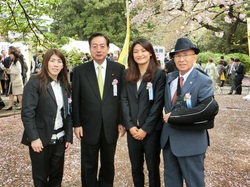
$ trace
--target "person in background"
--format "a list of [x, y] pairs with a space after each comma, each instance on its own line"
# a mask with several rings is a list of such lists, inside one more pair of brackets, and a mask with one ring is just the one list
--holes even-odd
[[225, 68], [223, 64], [224, 64], [224, 61], [222, 60], [220, 60], [217, 66], [217, 70], [219, 75], [218, 80], [218, 81], [220, 85], [218, 86], [223, 87], [224, 86], [225, 80], [225, 74], [224, 73], [226, 68]]
[[228, 95], [231, 95], [235, 89], [235, 76], [236, 68], [235, 70], [236, 65], [234, 61], [234, 58], [230, 58], [228, 66], [228, 72], [227, 70], [228, 74], [228, 77], [230, 77], [230, 83], [231, 87], [229, 92]]
[[166, 63], [165, 61], [165, 65], [164, 69], [166, 74], [171, 73], [169, 72], [177, 71], [177, 69], [173, 59], [174, 58], [170, 56], [170, 61], [169, 59]]
[[113, 56], [114, 56], [113, 53], [108, 53], [107, 56], [108, 60], [113, 61], [114, 61]]
[[139, 39], [134, 41], [130, 49], [128, 57], [128, 68], [124, 74], [123, 87], [121, 96], [121, 100], [125, 127], [128, 132], [127, 137], [129, 155], [132, 167], [132, 173], [134, 185], [136, 187], [142, 187], [145, 185], [144, 176], [144, 156], [145, 158], [148, 171], [149, 181], [149, 187], [160, 187], [160, 174], [159, 170], [160, 158], [160, 137], [162, 126], [162, 117], [161, 113], [163, 105], [165, 82], [165, 73], [157, 59], [152, 45], [147, 39]]
[[242, 81], [244, 77], [244, 66], [241, 62], [239, 58], [236, 58], [235, 61], [236, 65], [235, 78], [235, 90], [236, 90], [235, 94], [240, 95], [241, 95], [242, 91]]
[[[165, 187], [184, 187], [184, 180], [187, 187], [205, 187], [204, 162], [206, 150], [209, 145], [209, 140], [208, 131], [205, 129], [196, 129], [188, 128], [188, 125], [184, 119], [181, 123], [184, 127], [183, 129], [179, 129], [171, 125], [168, 121], [172, 111], [177, 110], [182, 110], [181, 107], [188, 108], [193, 108], [201, 102], [207, 99], [212, 99], [214, 94], [213, 92], [211, 79], [206, 75], [195, 68], [194, 69], [194, 64], [197, 60], [197, 54], [201, 51], [197, 48], [196, 48], [190, 40], [186, 38], [180, 38], [176, 41], [175, 50], [171, 55], [174, 57], [174, 61], [178, 70], [167, 75], [166, 79], [165, 96], [165, 106], [163, 110], [163, 117], [164, 123], [161, 136], [161, 146], [163, 150], [164, 166], [164, 175]], [[202, 111], [196, 111], [198, 114]], [[183, 116], [178, 116], [182, 119]]]
[[[10, 87], [10, 76], [9, 74], [5, 74], [8, 76], [6, 76], [5, 87], [5, 95], [8, 96], [9, 96], [10, 89], [9, 85]], [[12, 60], [11, 60], [10, 56], [8, 56], [3, 60], [4, 67], [7, 69], [9, 68]], [[13, 51], [16, 51], [16, 48], [13, 46], [9, 46], [8, 51], [8, 55], [11, 55], [9, 54]]]
[[197, 68], [201, 70], [203, 70], [202, 63], [202, 61], [200, 60], [198, 60], [198, 63], [195, 63], [195, 68]]
[[[0, 89], [1, 95], [3, 95], [5, 87], [5, 68], [3, 64], [2, 63], [2, 57], [0, 54], [0, 81], [1, 81], [0, 85]], [[4, 106], [5, 108], [5, 103], [3, 101], [1, 97], [0, 98], [0, 111]]]
[[[110, 41], [106, 36], [100, 33], [94, 33], [89, 39], [89, 47], [93, 60], [75, 67], [73, 74], [72, 91], [73, 123], [75, 135], [81, 142], [81, 174], [82, 186], [87, 187], [112, 187], [113, 185], [115, 171], [114, 166], [115, 153], [118, 135], [124, 136], [125, 130], [122, 124], [122, 118], [120, 100], [120, 95], [122, 83], [122, 76], [124, 68], [122, 64], [112, 62], [106, 58], [109, 50]], [[100, 170], [98, 166], [99, 153], [100, 155]]]
[[206, 72], [211, 79], [213, 83], [213, 89], [215, 92], [218, 88], [217, 84], [217, 80], [219, 77], [218, 71], [216, 67], [212, 58], [210, 58], [209, 57], [208, 62], [205, 68], [205, 74]]
[[17, 96], [20, 105], [16, 107], [17, 110], [21, 110], [22, 100], [23, 88], [23, 84], [21, 72], [22, 67], [21, 66], [21, 60], [17, 51], [11, 51], [10, 54], [11, 63], [9, 67], [5, 70], [7, 74], [11, 75], [10, 76], [9, 95], [9, 99], [8, 106], [6, 106], [3, 108], [1, 109], [6, 110], [12, 110], [14, 102], [14, 96]]
[[115, 62], [118, 62], [119, 58], [118, 60], [118, 55], [114, 54], [113, 59]]
[[1, 84], [0, 82], [1, 85], [0, 86], [1, 90], [0, 88], [1, 95], [3, 95], [5, 91], [5, 75], [6, 77], [5, 70], [6, 68], [4, 66], [2, 62], [2, 57], [0, 54], [0, 78]]
[[4, 50], [2, 50], [1, 53], [2, 58], [1, 61], [3, 62], [7, 56], [7, 52]]
[[1, 95], [3, 95], [7, 93], [6, 86], [7, 88], [7, 84], [6, 82], [8, 78], [8, 74], [7, 76], [4, 70], [7, 68], [4, 66], [4, 61], [7, 56], [7, 54], [5, 50], [2, 50], [1, 53], [0, 68], [1, 73], [0, 74], [1, 74], [0, 78], [1, 76], [1, 81], [2, 91]]
[[41, 69], [41, 67], [42, 65], [40, 57], [41, 59], [43, 55], [43, 51], [41, 50], [36, 50], [36, 52], [34, 56], [33, 54], [33, 58], [31, 62], [30, 73], [33, 74], [37, 74]]
[[17, 52], [18, 52], [21, 64], [22, 69], [21, 73], [23, 81], [24, 86], [25, 85], [27, 76], [28, 68], [25, 58], [21, 51], [21, 50], [20, 46], [18, 49], [17, 47]]
[[33, 181], [35, 187], [54, 186], [61, 186], [63, 176], [64, 160], [64, 156], [71, 146], [73, 138], [73, 134], [70, 105], [71, 100], [70, 97], [70, 87], [67, 76], [67, 70], [65, 57], [58, 49], [50, 49], [45, 53], [43, 61], [43, 66], [40, 73], [32, 76], [24, 87], [23, 102], [21, 116], [24, 127], [24, 131], [21, 143], [29, 146], [29, 152], [31, 160]]

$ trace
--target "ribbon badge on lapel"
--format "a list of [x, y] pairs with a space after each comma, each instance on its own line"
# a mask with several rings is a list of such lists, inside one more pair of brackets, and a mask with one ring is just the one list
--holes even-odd
[[70, 106], [72, 102], [72, 99], [70, 98], [68, 98], [68, 115], [70, 115], [70, 109], [71, 107]]
[[191, 93], [186, 93], [184, 97], [184, 101], [186, 102], [187, 108], [192, 108], [191, 95]]
[[148, 82], [146, 88], [148, 91], [149, 96], [149, 100], [153, 100], [154, 97], [153, 92], [153, 86], [152, 82]]
[[113, 96], [117, 96], [117, 88], [118, 80], [117, 79], [113, 79], [112, 83], [113, 87]]

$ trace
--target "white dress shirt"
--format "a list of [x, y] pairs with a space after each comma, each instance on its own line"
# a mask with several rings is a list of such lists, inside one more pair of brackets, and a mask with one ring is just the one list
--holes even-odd
[[[54, 128], [54, 130], [56, 130], [63, 127], [63, 122], [61, 109], [63, 108], [63, 104], [62, 89], [60, 85], [60, 82], [52, 81], [51, 83], [52, 89], [53, 89], [56, 100], [57, 106], [57, 111], [55, 123]], [[59, 132], [58, 134], [54, 134], [52, 135], [52, 139], [58, 139], [65, 135], [65, 132], [63, 131]]]

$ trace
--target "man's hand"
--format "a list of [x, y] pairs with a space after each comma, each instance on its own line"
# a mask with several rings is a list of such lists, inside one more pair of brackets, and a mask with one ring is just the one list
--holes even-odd
[[39, 139], [41, 138], [38, 139], [31, 142], [31, 146], [34, 151], [35, 152], [36, 152], [40, 153], [43, 149], [43, 145], [41, 140]]
[[162, 111], [163, 117], [163, 119], [165, 123], [168, 123], [168, 120], [171, 114], [171, 112], [170, 112], [166, 114], [165, 112], [165, 108], [164, 107]]
[[81, 139], [83, 135], [83, 128], [81, 126], [79, 127], [74, 128], [74, 132], [76, 137], [77, 137], [77, 139], [81, 140]]
[[130, 132], [132, 136], [136, 139], [137, 134], [138, 130], [138, 128], [137, 127], [133, 127], [129, 129]]
[[118, 127], [118, 131], [120, 135], [120, 137], [123, 137], [126, 133], [126, 131], [123, 125], [119, 124]]

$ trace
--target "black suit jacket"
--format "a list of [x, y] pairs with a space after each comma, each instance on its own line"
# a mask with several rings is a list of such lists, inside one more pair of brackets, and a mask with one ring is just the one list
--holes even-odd
[[[74, 69], [73, 76], [72, 89], [73, 125], [75, 127], [83, 126], [83, 134], [82, 141], [88, 144], [96, 144], [99, 138], [102, 127], [108, 144], [116, 143], [118, 136], [118, 124], [121, 124], [122, 120], [120, 101], [120, 95], [122, 79], [122, 74], [124, 69], [123, 65], [116, 62], [111, 61], [107, 60], [107, 66], [104, 86], [103, 99], [101, 99], [99, 91], [96, 73], [93, 61], [88, 62], [80, 65]], [[113, 87], [112, 83], [114, 79], [118, 80], [117, 88], [118, 88], [117, 96], [114, 96], [113, 91]]]
[[[27, 83], [24, 88], [22, 104], [22, 108], [21, 115], [24, 127], [24, 131], [22, 141], [23, 144], [30, 145], [31, 141], [35, 140], [40, 138], [44, 147], [49, 143], [54, 132], [54, 128], [57, 110], [57, 105], [55, 96], [52, 87], [50, 83], [48, 85], [48, 93], [44, 89], [40, 89], [40, 80], [36, 77], [31, 77]], [[62, 84], [62, 89], [64, 104], [62, 115], [65, 134], [64, 139], [65, 142], [71, 142], [72, 144], [73, 136], [71, 115], [68, 111], [69, 111], [68, 106], [69, 106], [68, 102], [69, 90], [65, 89]]]
[[241, 63], [240, 63], [237, 68], [236, 71], [236, 76], [237, 76], [243, 79], [244, 77], [244, 65]]
[[145, 131], [150, 135], [154, 130], [158, 130], [162, 128], [162, 112], [164, 101], [165, 77], [165, 73], [163, 69], [157, 69], [153, 79], [151, 82], [153, 86], [153, 91], [154, 95], [153, 100], [149, 100], [149, 94], [147, 88], [147, 82], [142, 81], [140, 85], [138, 92], [136, 83], [126, 83], [125, 78], [127, 71], [125, 71], [123, 80], [124, 82], [122, 92], [122, 107], [124, 120], [124, 124], [127, 130], [134, 126], [138, 125]]

